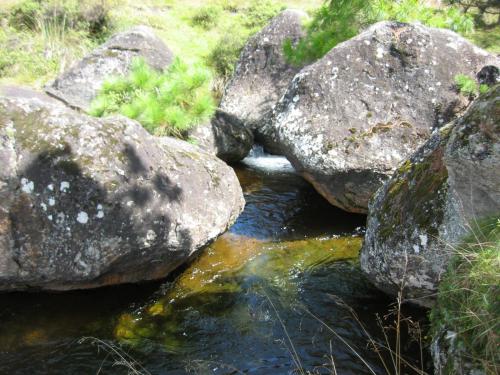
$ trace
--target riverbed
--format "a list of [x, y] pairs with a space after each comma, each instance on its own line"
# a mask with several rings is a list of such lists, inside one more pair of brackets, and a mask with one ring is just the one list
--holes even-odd
[[[377, 352], [368, 343], [368, 335], [381, 344], [386, 341], [376, 317], [382, 318], [391, 312], [393, 301], [366, 282], [356, 260], [361, 246], [365, 217], [346, 213], [330, 205], [281, 158], [255, 153], [241, 164], [234, 166], [245, 194], [246, 208], [232, 228], [200, 253], [198, 257], [165, 280], [159, 282], [56, 294], [42, 293], [13, 293], [0, 295], [0, 374], [127, 374], [131, 365], [144, 374], [239, 374], [289, 374], [309, 371], [321, 374], [386, 374]], [[403, 354], [413, 361], [419, 362], [418, 348], [403, 336]], [[127, 358], [129, 369], [121, 363], [113, 348]], [[423, 318], [422, 313], [414, 310], [414, 318]], [[390, 317], [383, 323], [390, 325]]]

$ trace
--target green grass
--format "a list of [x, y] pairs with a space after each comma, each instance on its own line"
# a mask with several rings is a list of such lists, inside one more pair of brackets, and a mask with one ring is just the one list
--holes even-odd
[[427, 5], [422, 0], [402, 0], [397, 2], [390, 0], [330, 0], [317, 10], [307, 28], [307, 35], [294, 46], [288, 41], [283, 48], [289, 62], [298, 66], [315, 61], [323, 56], [336, 45], [357, 35], [361, 30], [369, 25], [382, 20], [394, 20], [402, 22], [420, 22], [431, 27], [447, 28], [465, 35], [472, 33], [474, 28], [473, 18], [469, 15], [463, 14], [459, 8], [450, 6], [438, 9]]
[[455, 83], [458, 89], [461, 94], [470, 98], [476, 97], [480, 94], [486, 93], [489, 89], [488, 85], [484, 84], [479, 85], [476, 80], [466, 75], [462, 74], [457, 74], [454, 78]]
[[[139, 2], [132, 0], [45, 0], [43, 4], [63, 4], [65, 17], [57, 17], [58, 21], [64, 20], [64, 28], [47, 28], [51, 33], [45, 33], [35, 25], [41, 20], [50, 25], [50, 17], [42, 17], [39, 11], [31, 12], [30, 8], [40, 9], [36, 0], [1, 0], [0, 5], [0, 51], [0, 83], [19, 83], [41, 88], [53, 79], [70, 65], [94, 48], [111, 33], [122, 31], [136, 25], [146, 25], [152, 27], [157, 35], [164, 41], [175, 54], [188, 64], [201, 64], [211, 69], [215, 80], [214, 85], [218, 90], [214, 97], [220, 96], [220, 91], [231, 72], [240, 50], [245, 41], [262, 27], [269, 19], [286, 6], [306, 11], [318, 7], [322, 0], [289, 0], [285, 2], [265, 0], [146, 0]], [[103, 3], [106, 7], [106, 23], [98, 37], [94, 31], [100, 24], [97, 10], [92, 14], [93, 5]], [[237, 45], [232, 44], [230, 50], [221, 51], [221, 42], [228, 36], [238, 41]], [[196, 23], [208, 8], [209, 13], [207, 26]], [[33, 13], [38, 15], [32, 25], [26, 25], [22, 19], [31, 21]], [[18, 21], [14, 22], [12, 18], [16, 10], [24, 7], [23, 12], [17, 14]], [[86, 17], [87, 21], [79, 22]]]
[[[435, 334], [443, 328], [457, 333], [458, 346], [475, 363], [485, 370], [486, 374], [497, 374], [500, 366], [500, 355], [498, 351], [500, 332], [500, 219], [496, 218], [478, 226], [464, 244], [455, 249], [455, 254], [439, 287], [437, 304], [432, 311], [431, 316], [432, 330]], [[450, 364], [449, 375], [452, 370]]]
[[209, 119], [215, 109], [215, 103], [210, 91], [211, 72], [201, 65], [187, 65], [177, 58], [164, 73], [160, 73], [149, 67], [142, 59], [134, 60], [130, 75], [126, 77], [119, 77], [111, 78], [104, 83], [101, 91], [91, 105], [90, 114], [98, 117], [120, 113], [132, 119], [136, 119], [151, 133], [157, 135], [170, 135], [183, 138], [188, 129]]

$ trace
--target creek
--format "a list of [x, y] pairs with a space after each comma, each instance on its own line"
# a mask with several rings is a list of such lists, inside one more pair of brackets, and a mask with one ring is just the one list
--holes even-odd
[[[115, 363], [116, 356], [101, 348], [91, 339], [80, 342], [81, 337], [94, 337], [120, 348], [137, 361], [151, 374], [239, 374], [282, 374], [299, 373], [298, 368], [321, 374], [332, 374], [334, 365], [338, 374], [372, 374], [357, 355], [361, 356], [378, 375], [385, 373], [377, 354], [367, 344], [367, 332], [380, 342], [386, 341], [375, 316], [383, 317], [389, 313], [393, 301], [370, 285], [362, 275], [356, 259], [361, 245], [365, 217], [346, 213], [331, 206], [297, 175], [285, 159], [262, 154], [255, 150], [253, 154], [235, 168], [245, 193], [246, 208], [232, 228], [204, 250], [198, 257], [166, 280], [159, 282], [56, 294], [44, 293], [12, 293], [0, 295], [0, 374], [126, 374], [128, 369]], [[418, 357], [416, 346], [403, 337], [402, 353], [411, 358]], [[422, 312], [412, 309], [413, 318], [423, 318]], [[346, 346], [344, 339], [356, 352]]]

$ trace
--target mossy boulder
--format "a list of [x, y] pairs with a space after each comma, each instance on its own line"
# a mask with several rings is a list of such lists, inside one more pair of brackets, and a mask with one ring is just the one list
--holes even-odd
[[332, 204], [350, 212], [367, 213], [369, 199], [392, 174], [400, 163], [406, 159], [429, 138], [433, 129], [441, 127], [458, 116], [469, 102], [455, 89], [454, 78], [458, 73], [473, 76], [486, 64], [499, 65], [496, 57], [478, 48], [451, 31], [395, 22], [379, 22], [357, 36], [338, 45], [319, 61], [306, 67], [296, 76], [275, 108], [271, 127], [283, 152], [301, 175], [311, 182]]
[[171, 64], [173, 60], [173, 52], [156, 36], [151, 28], [144, 26], [136, 26], [126, 31], [113, 35], [109, 40], [86, 56], [80, 61], [75, 64], [46, 87], [46, 92], [73, 108], [88, 111], [92, 100], [96, 97], [104, 81], [110, 77], [127, 75], [130, 71], [134, 58], [142, 58], [153, 68], [161, 71]]
[[395, 296], [402, 286], [406, 297], [417, 304], [428, 306], [433, 304], [437, 287], [455, 247], [477, 222], [500, 213], [500, 84], [474, 102], [462, 117], [434, 132], [431, 138], [406, 161], [402, 163], [393, 175], [376, 194], [370, 204], [366, 236], [361, 254], [361, 268], [379, 288]]
[[306, 15], [300, 11], [292, 10], [285, 10], [272, 19], [266, 27], [247, 42], [238, 61], [234, 75], [225, 90], [220, 106], [225, 111], [244, 123], [246, 127], [253, 131], [257, 141], [263, 143], [268, 149], [276, 151], [276, 146], [266, 125], [273, 107], [284, 93], [290, 81], [301, 68], [288, 64], [284, 56], [283, 45], [285, 41], [289, 40], [293, 43], [297, 42], [304, 34], [302, 21]]
[[244, 206], [244, 199], [235, 173], [224, 162], [188, 143], [171, 138], [157, 138], [150, 135], [139, 123], [120, 116], [98, 119], [77, 113], [60, 103], [22, 92], [18, 96], [11, 90], [7, 96], [0, 90], [0, 219], [0, 291], [32, 289], [61, 290], [88, 288], [161, 278], [187, 260], [199, 249], [222, 233], [234, 222]]

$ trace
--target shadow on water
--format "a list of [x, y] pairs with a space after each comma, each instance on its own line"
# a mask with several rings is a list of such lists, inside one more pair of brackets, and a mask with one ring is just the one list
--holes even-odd
[[[320, 324], [304, 312], [304, 307], [314, 313], [346, 339], [370, 362], [378, 374], [384, 374], [374, 352], [367, 348], [365, 336], [347, 309], [335, 303], [339, 297], [354, 309], [376, 339], [382, 338], [373, 314], [386, 315], [391, 300], [373, 288], [362, 276], [356, 261], [362, 238], [363, 216], [347, 214], [332, 207], [298, 176], [290, 174], [260, 172], [237, 165], [236, 170], [244, 191], [247, 204], [245, 210], [231, 230], [212, 244], [195, 260], [164, 282], [61, 294], [0, 294], [0, 373], [33, 374], [65, 374], [96, 373], [101, 366], [104, 374], [126, 374], [126, 369], [114, 367], [111, 358], [91, 345], [75, 343], [81, 336], [94, 336], [124, 347], [153, 374], [234, 374], [239, 373], [264, 374], [291, 374], [295, 369], [283, 328], [269, 302], [273, 301], [306, 370], [324, 374], [331, 372], [331, 354], [339, 374], [369, 374], [354, 354]], [[405, 348], [409, 353], [414, 348], [409, 345]], [[133, 169], [142, 167], [134, 163]]]

